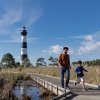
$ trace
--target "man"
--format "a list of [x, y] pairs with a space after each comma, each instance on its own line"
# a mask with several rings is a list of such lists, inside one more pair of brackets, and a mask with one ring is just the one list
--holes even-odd
[[[67, 48], [69, 47], [64, 47], [63, 50], [62, 55], [61, 53], [58, 59], [58, 65], [60, 66], [61, 70], [61, 84], [62, 88], [68, 88], [69, 90], [68, 82], [69, 84], [70, 74], [70, 67], [71, 69], [70, 62], [70, 58], [68, 54], [67, 54], [69, 49]], [[64, 75], [66, 72], [66, 82], [64, 87]]]

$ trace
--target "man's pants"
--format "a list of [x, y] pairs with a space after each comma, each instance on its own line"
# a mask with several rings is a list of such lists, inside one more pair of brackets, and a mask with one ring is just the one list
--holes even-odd
[[68, 68], [64, 67], [62, 67], [61, 70], [61, 85], [63, 89], [64, 87], [64, 75], [66, 72], [66, 82], [65, 87], [67, 87], [69, 82], [70, 76], [70, 70]]

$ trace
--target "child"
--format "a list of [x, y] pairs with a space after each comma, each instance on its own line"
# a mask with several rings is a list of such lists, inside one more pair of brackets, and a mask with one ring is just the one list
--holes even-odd
[[82, 63], [82, 61], [80, 59], [77, 63], [78, 65], [75, 70], [75, 72], [77, 75], [77, 81], [75, 82], [75, 86], [76, 85], [81, 82], [82, 82], [83, 90], [84, 92], [85, 90], [84, 77], [83, 78], [84, 74], [83, 71], [88, 72], [87, 70], [83, 68]]

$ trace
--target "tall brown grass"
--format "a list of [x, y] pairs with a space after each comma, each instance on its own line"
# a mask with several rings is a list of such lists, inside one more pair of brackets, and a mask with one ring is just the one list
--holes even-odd
[[[18, 68], [14, 69], [16, 68], [10, 69], [6, 69], [6, 72], [17, 72], [24, 73], [24, 74], [28, 72], [29, 73], [34, 73], [41, 74], [50, 75], [56, 77], [60, 77], [60, 68], [58, 67], [37, 67], [35, 68], [21, 68], [23, 69]], [[86, 67], [84, 68], [88, 70], [88, 72], [85, 72], [85, 82], [87, 83], [96, 84], [100, 85], [100, 66], [89, 66], [91, 67]], [[71, 80], [76, 80], [75, 67], [72, 67], [71, 70]], [[5, 70], [2, 70], [2, 72], [5, 72]]]
[[25, 75], [18, 73], [14, 74], [16, 73], [1, 72], [0, 73], [0, 100], [16, 100], [18, 99], [14, 97], [12, 93], [13, 84], [18, 80], [20, 79], [24, 79]]
[[[85, 77], [85, 82], [87, 83], [100, 85], [100, 66], [89, 66], [91, 67], [86, 67], [84, 68], [88, 70], [88, 72], [83, 73], [85, 74], [84, 79]], [[42, 68], [44, 67], [41, 67], [32, 69], [31, 68], [29, 69], [27, 68], [22, 70], [26, 73], [27, 72], [42, 74], [49, 75], [56, 77], [60, 77], [60, 68], [51, 67], [47, 68], [49, 67]], [[72, 67], [70, 71], [71, 71], [71, 80], [76, 80], [75, 67]]]

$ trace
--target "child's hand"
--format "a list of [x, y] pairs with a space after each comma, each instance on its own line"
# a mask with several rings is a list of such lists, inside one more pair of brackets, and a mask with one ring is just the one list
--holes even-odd
[[85, 72], [88, 72], [88, 70], [85, 70]]
[[77, 74], [80, 74], [82, 72], [77, 72]]

